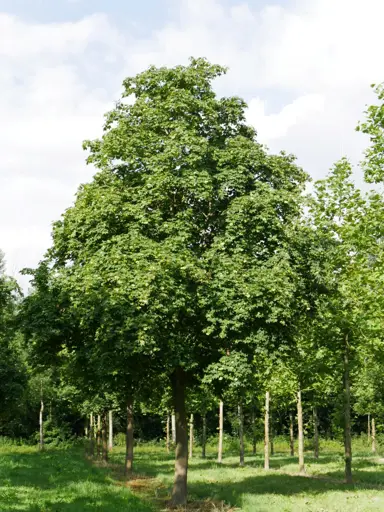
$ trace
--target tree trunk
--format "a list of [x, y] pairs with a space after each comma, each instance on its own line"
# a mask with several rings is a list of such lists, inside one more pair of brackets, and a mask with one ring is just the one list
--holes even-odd
[[94, 457], [94, 420], [93, 413], [91, 413], [90, 416], [90, 422], [89, 441], [90, 439], [89, 448], [89, 453], [91, 457]]
[[257, 442], [256, 437], [255, 418], [255, 408], [253, 405], [252, 410], [252, 454], [255, 455], [256, 455], [256, 448]]
[[241, 403], [238, 406], [239, 431], [240, 456], [240, 466], [243, 467], [244, 465], [244, 426], [243, 407]]
[[270, 423], [269, 421], [270, 427], [270, 455], [273, 456], [274, 454], [274, 428], [273, 415], [271, 410], [270, 412]]
[[223, 451], [223, 434], [224, 414], [224, 405], [222, 399], [219, 404], [219, 434], [218, 455], [218, 463], [222, 463]]
[[265, 426], [264, 433], [264, 469], [268, 471], [270, 467], [269, 462], [269, 409], [270, 395], [269, 391], [266, 392], [265, 401], [265, 423], [264, 428]]
[[345, 473], [346, 483], [352, 483], [352, 450], [351, 427], [351, 417], [350, 394], [349, 360], [349, 345], [348, 334], [345, 337], [344, 364], [344, 436], [345, 458]]
[[108, 461], [108, 433], [107, 435], [108, 429], [107, 413], [105, 410], [102, 415], [102, 459], [103, 463], [107, 463]]
[[314, 455], [315, 459], [319, 459], [319, 441], [318, 422], [317, 408], [316, 405], [313, 409], [313, 413], [314, 431]]
[[110, 409], [109, 414], [109, 437], [108, 446], [109, 450], [112, 450], [113, 448], [113, 413]]
[[168, 454], [170, 451], [170, 416], [168, 412], [167, 416], [166, 425], [166, 450]]
[[298, 426], [298, 444], [299, 466], [299, 470], [302, 474], [305, 472], [304, 457], [304, 439], [303, 422], [302, 399], [302, 394], [300, 389], [297, 395], [297, 404]]
[[133, 471], [134, 446], [134, 429], [133, 402], [133, 398], [129, 397], [127, 401], [127, 413], [126, 436], [126, 445], [125, 468], [125, 476], [130, 476]]
[[371, 440], [371, 416], [369, 412], [368, 414], [368, 427], [367, 432], [368, 440], [368, 444]]
[[290, 456], [294, 457], [294, 416], [292, 411], [291, 410], [289, 417], [290, 415]]
[[101, 417], [99, 414], [97, 417], [97, 457], [100, 457], [101, 453]]
[[376, 432], [375, 417], [372, 417], [372, 453], [375, 454], [376, 454], [377, 449], [376, 444]]
[[187, 502], [187, 482], [188, 460], [188, 443], [187, 420], [185, 408], [185, 402], [186, 380], [184, 369], [178, 367], [174, 373], [172, 381], [174, 405], [176, 424], [176, 442], [175, 465], [175, 470], [174, 485], [172, 490], [171, 503], [174, 506], [184, 506]]
[[206, 457], [206, 445], [207, 429], [206, 414], [205, 412], [202, 416], [202, 458], [205, 459]]
[[175, 446], [176, 442], [176, 418], [174, 412], [171, 417], [172, 433], [172, 442]]
[[189, 444], [189, 457], [191, 460], [193, 456], [193, 452], [194, 434], [194, 417], [193, 413], [191, 413], [190, 420], [190, 425]]
[[44, 403], [43, 398], [41, 398], [41, 402], [39, 414], [39, 450], [42, 451], [44, 450], [44, 428], [43, 421]]

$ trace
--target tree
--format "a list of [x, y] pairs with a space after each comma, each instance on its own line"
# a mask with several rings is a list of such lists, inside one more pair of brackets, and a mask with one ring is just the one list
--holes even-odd
[[377, 85], [373, 83], [372, 87], [376, 95], [379, 104], [370, 105], [365, 112], [365, 120], [357, 125], [357, 130], [369, 136], [370, 144], [365, 153], [365, 157], [362, 164], [366, 181], [369, 183], [381, 183], [384, 179], [384, 83]]
[[350, 375], [354, 364], [358, 362], [356, 355], [362, 349], [381, 353], [383, 346], [377, 334], [382, 328], [382, 316], [381, 311], [383, 295], [379, 283], [382, 270], [382, 237], [378, 216], [383, 204], [377, 194], [371, 194], [365, 198], [354, 186], [351, 180], [352, 168], [346, 160], [341, 160], [332, 170], [328, 178], [316, 184], [314, 201], [311, 208], [311, 220], [318, 237], [320, 253], [317, 261], [327, 293], [323, 295], [319, 301], [318, 313], [321, 320], [317, 325], [323, 344], [329, 347], [329, 353], [335, 357], [335, 361], [343, 375], [344, 399], [344, 432], [346, 481], [350, 483], [352, 479], [351, 408]]
[[[169, 375], [172, 386], [176, 423], [175, 485], [172, 494], [172, 504], [182, 505], [186, 503], [188, 452], [185, 401], [186, 388], [199, 370], [220, 358], [227, 338], [232, 345], [235, 339], [251, 341], [267, 343], [278, 337], [279, 328], [288, 321], [290, 308], [296, 301], [295, 274], [290, 265], [288, 227], [301, 211], [301, 194], [307, 175], [296, 166], [293, 156], [282, 154], [271, 157], [257, 141], [255, 130], [245, 124], [245, 102], [238, 98], [216, 98], [211, 82], [226, 71], [223, 67], [212, 65], [203, 59], [192, 59], [189, 67], [153, 68], [125, 80], [122, 98], [107, 115], [102, 138], [83, 145], [90, 152], [88, 161], [98, 169], [93, 182], [80, 188], [75, 204], [54, 227], [53, 246], [49, 254], [52, 267], [60, 276], [61, 284], [68, 294], [71, 311], [81, 310], [81, 315], [74, 315], [81, 331], [85, 324], [87, 336], [77, 337], [74, 349], [85, 355], [85, 343], [101, 347], [104, 333], [130, 346], [130, 351], [143, 353], [156, 370]], [[113, 371], [118, 352], [113, 348], [109, 371]], [[274, 338], [263, 333], [263, 328], [274, 332]]]
[[20, 402], [24, 395], [24, 389], [28, 380], [27, 372], [25, 366], [14, 345], [14, 341], [16, 334], [16, 326], [15, 319], [19, 300], [21, 295], [20, 290], [15, 280], [9, 277], [5, 273], [5, 262], [3, 253], [0, 250], [0, 431], [3, 435], [7, 433], [7, 426], [12, 420], [20, 407]]
[[225, 355], [217, 362], [210, 365], [207, 369], [204, 378], [204, 383], [214, 388], [218, 397], [219, 395], [224, 402], [237, 408], [238, 412], [238, 424], [240, 447], [239, 453], [240, 459], [240, 466], [244, 466], [244, 407], [248, 398], [247, 393], [250, 389], [254, 389], [253, 372], [253, 368], [251, 363], [243, 353], [234, 351]]

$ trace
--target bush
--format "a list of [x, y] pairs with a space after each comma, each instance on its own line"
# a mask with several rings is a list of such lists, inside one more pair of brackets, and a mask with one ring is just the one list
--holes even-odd
[[[68, 445], [72, 445], [76, 440], [76, 436], [73, 435], [72, 430], [69, 424], [63, 424], [59, 426], [55, 425], [51, 420], [44, 421], [44, 444], [50, 446]], [[40, 436], [39, 431], [37, 431], [34, 436], [34, 441], [38, 443]]]

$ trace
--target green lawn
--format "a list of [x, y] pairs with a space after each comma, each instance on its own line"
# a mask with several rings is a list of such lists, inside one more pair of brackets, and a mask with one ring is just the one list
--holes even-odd
[[[237, 456], [227, 456], [222, 467], [215, 462], [213, 453], [205, 460], [193, 458], [190, 464], [189, 479], [190, 499], [196, 502], [210, 499], [214, 502], [203, 510], [236, 510], [246, 512], [312, 512], [355, 512], [384, 511], [384, 466], [380, 459], [361, 453], [354, 457], [355, 487], [348, 487], [343, 482], [343, 462], [341, 453], [329, 452], [323, 454], [318, 462], [307, 456], [307, 477], [297, 475], [297, 460], [284, 454], [276, 454], [271, 461], [272, 470], [267, 473], [262, 470], [262, 456], [246, 457], [246, 468], [239, 468]], [[172, 482], [173, 457], [165, 454], [163, 449], [149, 445], [139, 447], [136, 451], [136, 472], [139, 477], [130, 484], [135, 493], [124, 485], [120, 468], [124, 456], [123, 449], [116, 448], [111, 457], [111, 465], [107, 468], [94, 467], [84, 458], [82, 449], [49, 450], [40, 455], [35, 448], [21, 447], [0, 447], [0, 511], [50, 511], [153, 511], [162, 509], [169, 495]]]
[[41, 454], [37, 452], [36, 448], [24, 447], [0, 447], [0, 511], [9, 512], [13, 511], [32, 512], [64, 512], [97, 511], [103, 512], [114, 511], [150, 512], [155, 509], [138, 496], [134, 496], [129, 489], [117, 485], [109, 476], [109, 471], [94, 467], [86, 461], [83, 455], [83, 450], [49, 450]]
[[[280, 453], [271, 458], [271, 471], [265, 473], [261, 456], [246, 456], [246, 467], [240, 469], [237, 456], [227, 456], [221, 466], [216, 463], [214, 453], [209, 454], [207, 461], [197, 457], [190, 460], [189, 481], [189, 496], [191, 500], [203, 500], [209, 498], [215, 501], [216, 507], [211, 510], [218, 510], [219, 501], [223, 501], [235, 510], [246, 512], [315, 512], [347, 512], [384, 511], [384, 465], [379, 457], [374, 458], [367, 454], [360, 453], [354, 457], [354, 466], [355, 484], [352, 488], [343, 483], [343, 464], [342, 451], [335, 449], [331, 452], [322, 454], [318, 461], [306, 454], [307, 477], [298, 475], [297, 459]], [[172, 476], [173, 456], [166, 457], [162, 450], [144, 445], [137, 450], [136, 463], [136, 471], [140, 474], [153, 476], [164, 485], [155, 492], [159, 496], [167, 497], [172, 484]], [[123, 453], [116, 449], [112, 457], [113, 461], [120, 464], [123, 460]]]

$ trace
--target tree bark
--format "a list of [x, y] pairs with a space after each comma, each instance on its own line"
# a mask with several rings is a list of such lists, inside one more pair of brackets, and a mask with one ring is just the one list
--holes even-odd
[[256, 455], [257, 441], [256, 437], [255, 418], [255, 408], [253, 405], [252, 410], [252, 454], [255, 455]]
[[297, 404], [298, 426], [298, 444], [299, 466], [299, 470], [302, 474], [305, 472], [304, 457], [304, 439], [303, 422], [302, 399], [302, 394], [300, 388], [297, 394]]
[[349, 346], [348, 333], [345, 337], [344, 362], [344, 437], [345, 459], [345, 475], [346, 483], [353, 483], [352, 474], [352, 450], [351, 427], [351, 416], [350, 393], [349, 359]]
[[218, 463], [222, 463], [223, 453], [223, 434], [224, 414], [224, 405], [222, 399], [219, 404], [219, 434], [218, 455]]
[[190, 424], [189, 443], [189, 458], [192, 459], [193, 457], [193, 452], [194, 434], [194, 417], [193, 413], [191, 413], [190, 420]]
[[270, 455], [273, 456], [274, 454], [274, 428], [273, 415], [271, 411], [270, 412]]
[[91, 457], [94, 457], [94, 417], [92, 412], [90, 415], [90, 422], [89, 441], [90, 439], [89, 448], [89, 453]]
[[109, 437], [108, 446], [109, 450], [112, 450], [113, 448], [113, 413], [110, 409], [109, 414], [109, 423], [108, 421], [109, 427]]
[[103, 463], [107, 463], [108, 461], [108, 434], [107, 436], [108, 428], [107, 413], [105, 410], [102, 415], [102, 459]]
[[167, 413], [166, 428], [166, 450], [168, 454], [170, 451], [170, 417], [169, 413]]
[[238, 406], [238, 413], [239, 427], [239, 431], [240, 457], [240, 466], [243, 467], [244, 465], [244, 426], [243, 407], [241, 403]]
[[171, 417], [172, 435], [172, 442], [175, 446], [176, 442], [176, 418], [174, 412]]
[[368, 444], [371, 440], [371, 416], [369, 412], [368, 414], [368, 427], [367, 432], [368, 440]]
[[41, 396], [41, 401], [39, 415], [39, 450], [42, 451], [44, 450], [44, 428], [43, 421], [44, 403], [43, 399]]
[[204, 412], [202, 416], [202, 458], [205, 459], [206, 457], [206, 444], [207, 432], [207, 428], [206, 413]]
[[133, 398], [129, 397], [127, 401], [127, 413], [126, 436], [126, 445], [125, 468], [125, 472], [124, 470], [126, 476], [131, 476], [133, 470], [134, 448], [134, 427], [133, 404]]
[[292, 411], [291, 410], [289, 417], [290, 415], [290, 456], [294, 457], [294, 416]]
[[375, 417], [372, 417], [372, 453], [375, 454], [376, 454], [377, 449], [376, 444], [376, 432]]
[[97, 420], [97, 457], [100, 457], [101, 453], [101, 417], [102, 416], [98, 415]]
[[174, 479], [174, 485], [172, 490], [171, 503], [174, 506], [184, 506], [187, 502], [187, 483], [188, 461], [188, 443], [187, 420], [185, 408], [186, 377], [183, 369], [179, 367], [175, 371], [172, 381], [174, 405], [176, 424], [175, 476]]
[[313, 413], [314, 431], [314, 455], [315, 459], [319, 459], [319, 440], [318, 423], [318, 419], [317, 408], [316, 405], [313, 409]]
[[264, 433], [264, 468], [265, 470], [269, 470], [270, 466], [269, 461], [269, 409], [270, 395], [269, 391], [266, 392], [265, 401], [265, 423], [264, 428], [265, 426]]

